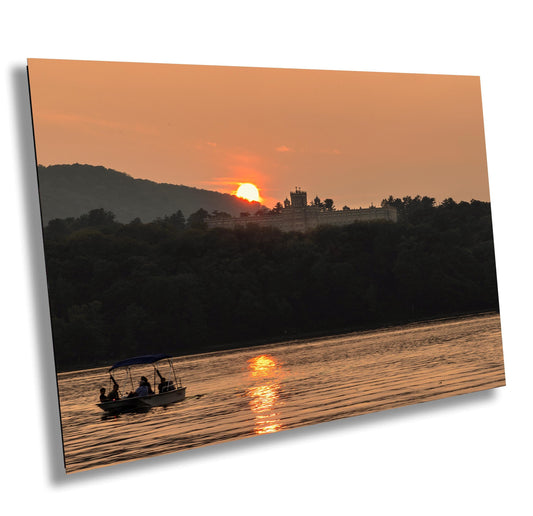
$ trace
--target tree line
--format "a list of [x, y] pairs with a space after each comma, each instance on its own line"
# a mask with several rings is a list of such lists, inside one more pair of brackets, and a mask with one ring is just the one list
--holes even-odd
[[382, 222], [360, 223], [339, 227], [323, 226], [306, 233], [284, 233], [277, 229], [254, 226], [252, 217], [247, 228], [207, 230], [205, 219], [217, 215], [200, 209], [186, 219], [181, 212], [145, 224], [138, 219], [126, 224], [117, 222], [112, 212], [99, 209], [76, 218], [52, 220], [44, 229], [45, 254], [56, 364], [59, 371], [106, 364], [133, 355], [160, 352], [178, 355], [315, 334], [386, 325], [439, 316], [498, 309], [498, 302], [490, 204], [482, 201], [458, 202], [448, 199], [437, 205], [432, 197], [385, 198], [382, 203], [398, 208], [399, 223]]

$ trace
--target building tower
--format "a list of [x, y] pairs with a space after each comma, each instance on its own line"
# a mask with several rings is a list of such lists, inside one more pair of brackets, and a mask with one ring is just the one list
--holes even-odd
[[299, 187], [296, 187], [294, 192], [290, 192], [291, 202], [291, 206], [294, 208], [305, 208], [307, 205], [307, 194], [304, 190], [303, 192]]

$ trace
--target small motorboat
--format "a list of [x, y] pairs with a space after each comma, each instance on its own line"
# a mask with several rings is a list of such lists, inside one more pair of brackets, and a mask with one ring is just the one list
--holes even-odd
[[[114, 392], [119, 393], [113, 395], [111, 399], [97, 403], [98, 407], [110, 414], [114, 414], [126, 412], [143, 412], [149, 410], [153, 407], [164, 406], [185, 400], [186, 387], [182, 385], [181, 379], [176, 375], [173, 363], [170, 356], [163, 354], [145, 355], [122, 360], [109, 368], [110, 379], [115, 387]], [[146, 389], [135, 390], [131, 367], [138, 365], [153, 365], [153, 380], [154, 390], [148, 391], [151, 387], [144, 375]], [[112, 374], [116, 369], [123, 369], [126, 373], [126, 378], [131, 383], [132, 389], [129, 394], [123, 395], [119, 390], [119, 386]], [[159, 370], [160, 362], [166, 360], [171, 377], [164, 377]]]

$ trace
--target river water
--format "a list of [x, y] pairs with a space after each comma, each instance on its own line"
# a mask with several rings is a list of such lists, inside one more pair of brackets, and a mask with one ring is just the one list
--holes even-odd
[[[187, 392], [185, 401], [166, 407], [154, 407], [148, 412], [107, 417], [97, 406], [100, 386], [109, 387], [107, 368], [58, 374], [59, 395], [66, 469], [69, 473], [236, 439], [282, 430], [505, 385], [499, 315], [489, 314], [406, 325], [377, 330], [273, 344], [265, 346], [182, 357], [174, 361]], [[146, 374], [152, 366], [144, 366], [137, 375]], [[117, 375], [116, 379], [125, 391], [129, 388]]]

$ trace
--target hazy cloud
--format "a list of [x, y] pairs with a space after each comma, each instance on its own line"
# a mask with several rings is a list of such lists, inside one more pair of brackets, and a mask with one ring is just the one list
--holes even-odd
[[159, 131], [154, 127], [148, 124], [120, 122], [112, 119], [97, 118], [80, 114], [42, 110], [41, 112], [34, 116], [44, 122], [50, 124], [54, 124], [70, 128], [72, 130], [100, 130], [104, 129], [109, 131], [124, 132], [147, 135], [158, 135]]
[[293, 149], [288, 147], [284, 145], [280, 146], [275, 149], [277, 152], [292, 152], [293, 150]]

